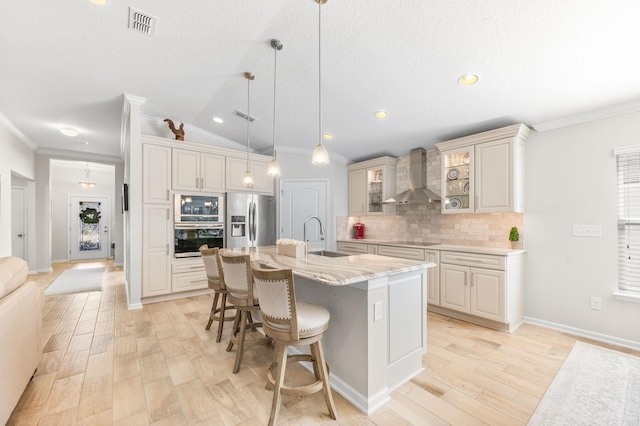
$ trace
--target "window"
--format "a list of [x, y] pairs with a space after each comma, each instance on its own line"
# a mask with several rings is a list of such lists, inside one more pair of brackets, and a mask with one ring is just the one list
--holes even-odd
[[619, 290], [623, 292], [640, 294], [640, 146], [636, 146], [614, 150], [617, 167], [618, 206], [618, 272]]

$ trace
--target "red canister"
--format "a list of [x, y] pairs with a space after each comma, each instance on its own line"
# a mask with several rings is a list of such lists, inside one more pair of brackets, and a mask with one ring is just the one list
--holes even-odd
[[363, 239], [365, 238], [364, 234], [365, 226], [363, 223], [358, 222], [353, 225], [353, 238], [356, 239]]

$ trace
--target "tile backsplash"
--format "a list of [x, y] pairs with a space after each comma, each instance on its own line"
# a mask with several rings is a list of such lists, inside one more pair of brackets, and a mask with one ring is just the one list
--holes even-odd
[[[428, 242], [502, 248], [512, 248], [508, 237], [511, 226], [519, 227], [520, 239], [516, 247], [522, 248], [524, 237], [524, 213], [458, 214], [442, 215], [440, 209], [440, 203], [422, 204], [400, 205], [396, 206], [396, 216], [336, 217], [337, 239], [351, 239], [351, 231], [353, 223], [360, 222], [365, 224], [365, 238], [393, 241]], [[428, 188], [437, 193], [441, 194], [440, 163], [440, 156], [437, 149], [427, 150], [426, 180]], [[408, 171], [409, 165], [409, 155], [398, 158], [396, 176], [397, 192], [407, 190], [409, 181]]]

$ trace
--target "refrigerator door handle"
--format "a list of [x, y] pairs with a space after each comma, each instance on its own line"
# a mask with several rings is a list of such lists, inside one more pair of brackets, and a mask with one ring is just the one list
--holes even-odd
[[252, 212], [251, 223], [251, 227], [253, 236], [252, 239], [254, 243], [257, 238], [256, 229], [256, 203], [252, 202], [253, 211]]
[[248, 222], [248, 226], [249, 238], [250, 243], [253, 243], [254, 239], [253, 226], [253, 218], [254, 220], [253, 212], [254, 206], [253, 202], [249, 202]]

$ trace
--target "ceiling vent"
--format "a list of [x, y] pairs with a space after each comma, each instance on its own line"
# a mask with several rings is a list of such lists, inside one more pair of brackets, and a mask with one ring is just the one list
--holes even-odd
[[255, 121], [257, 119], [253, 116], [250, 116], [246, 113], [237, 109], [234, 112], [234, 114], [244, 119], [248, 119], [250, 123], [251, 122]]
[[129, 7], [129, 28], [135, 31], [147, 35], [152, 36], [156, 35], [155, 34], [157, 23], [157, 18], [139, 10]]

